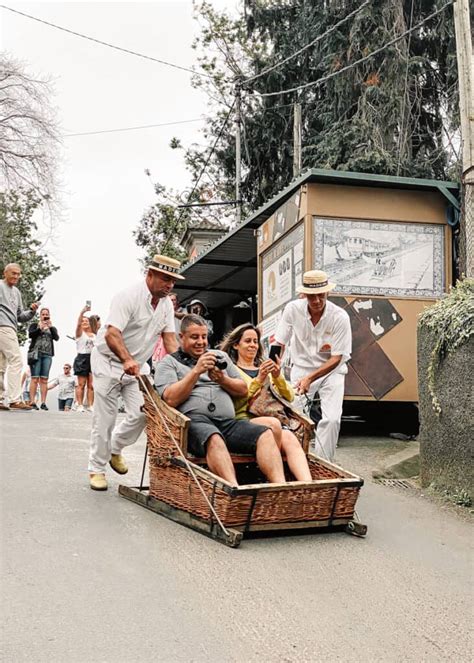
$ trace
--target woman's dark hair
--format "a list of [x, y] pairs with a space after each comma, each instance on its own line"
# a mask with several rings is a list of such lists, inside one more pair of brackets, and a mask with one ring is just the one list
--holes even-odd
[[251, 330], [257, 334], [258, 344], [258, 348], [255, 360], [256, 366], [260, 365], [263, 357], [263, 348], [261, 342], [261, 332], [259, 328], [250, 323], [244, 323], [228, 333], [224, 338], [219, 345], [219, 349], [227, 353], [235, 364], [238, 360], [238, 354], [234, 347], [237, 344], [241, 341], [242, 337], [246, 331]]
[[91, 331], [95, 334], [97, 334], [99, 328], [99, 324], [100, 318], [98, 315], [90, 315], [88, 318]]

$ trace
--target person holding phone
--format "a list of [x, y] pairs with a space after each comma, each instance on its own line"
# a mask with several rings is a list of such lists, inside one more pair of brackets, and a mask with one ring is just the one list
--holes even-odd
[[90, 301], [89, 299], [81, 310], [76, 325], [75, 339], [76, 343], [77, 353], [73, 366], [75, 375], [77, 379], [76, 393], [77, 411], [84, 412], [84, 397], [87, 386], [87, 410], [91, 412], [94, 401], [94, 392], [91, 368], [91, 353], [94, 346], [98, 329], [98, 324], [94, 316], [87, 315], [90, 311]]
[[303, 410], [305, 398], [312, 400], [317, 392], [320, 398], [322, 417], [316, 428], [315, 450], [317, 454], [328, 460], [333, 460], [338, 440], [344, 393], [345, 376], [348, 370], [346, 365], [351, 356], [352, 340], [350, 321], [347, 312], [332, 302], [327, 301], [328, 293], [337, 286], [329, 281], [328, 275], [322, 270], [312, 270], [304, 273], [302, 285], [295, 289], [303, 297], [287, 304], [279, 321], [275, 335], [276, 342], [284, 348], [291, 342], [291, 381], [300, 397], [298, 406]]
[[274, 417], [256, 417], [251, 415], [248, 410], [249, 402], [270, 379], [273, 387], [279, 396], [290, 402], [294, 400], [294, 393], [292, 388], [285, 379], [281, 371], [280, 362], [281, 346], [272, 346], [270, 350], [271, 356], [264, 360], [260, 329], [249, 322], [237, 327], [226, 336], [220, 345], [220, 349], [228, 354], [241, 374], [243, 379], [247, 385], [248, 391], [247, 396], [234, 398], [235, 419], [251, 419], [253, 423], [260, 424], [271, 428], [276, 442], [287, 458], [288, 465], [296, 480], [303, 481], [311, 481], [312, 479], [306, 456], [296, 436], [289, 430], [282, 428], [280, 421]]
[[30, 407], [38, 411], [35, 399], [39, 383], [41, 401], [40, 410], [48, 410], [46, 402], [48, 387], [48, 379], [54, 355], [54, 342], [59, 340], [59, 335], [57, 329], [52, 323], [49, 309], [43, 306], [39, 313], [39, 322], [32, 323], [29, 328], [28, 332], [30, 340], [30, 345], [28, 349], [28, 362], [31, 371], [30, 392]]

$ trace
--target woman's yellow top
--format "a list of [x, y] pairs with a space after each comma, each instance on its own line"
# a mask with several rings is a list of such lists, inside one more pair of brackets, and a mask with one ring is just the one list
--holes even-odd
[[[248, 394], [244, 397], [234, 399], [235, 415], [235, 419], [251, 419], [252, 415], [247, 410], [249, 401], [253, 398], [263, 386], [256, 378], [252, 378], [237, 366], [237, 367], [248, 387]], [[294, 400], [294, 392], [290, 384], [285, 379], [281, 372], [277, 379], [270, 374], [270, 379], [275, 390], [281, 397], [290, 402]]]

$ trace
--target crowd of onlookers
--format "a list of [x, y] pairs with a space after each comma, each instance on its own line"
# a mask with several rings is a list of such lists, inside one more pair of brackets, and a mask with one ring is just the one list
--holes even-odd
[[[280, 407], [279, 398], [295, 402], [300, 411], [309, 410], [317, 393], [321, 406], [321, 415], [315, 435], [315, 446], [323, 457], [331, 460], [335, 453], [341, 419], [345, 377], [351, 352], [351, 328], [348, 314], [326, 298], [336, 286], [323, 270], [306, 271], [296, 292], [304, 297], [288, 302], [281, 314], [268, 355], [264, 357], [259, 328], [250, 323], [241, 325], [227, 335], [216, 351], [213, 326], [204, 302], [194, 299], [184, 310], [172, 290], [177, 282], [184, 280], [178, 260], [157, 254], [150, 262], [144, 279], [112, 297], [106, 324], [101, 328], [100, 317], [91, 313], [90, 301], [79, 311], [75, 331], [76, 355], [73, 364], [65, 363], [61, 374], [51, 381], [50, 373], [59, 333], [52, 321], [50, 309], [35, 302], [25, 310], [17, 284], [21, 276], [20, 265], [13, 263], [6, 266], [0, 288], [0, 410], [49, 410], [46, 401], [48, 391], [58, 387], [58, 408], [64, 412], [74, 409], [92, 412], [91, 440], [88, 466], [91, 489], [107, 490], [105, 471], [108, 463], [119, 475], [129, 471], [121, 451], [137, 441], [145, 425], [143, 398], [138, 383], [151, 367], [156, 389], [167, 404], [190, 416], [188, 443], [194, 455], [204, 457], [210, 470], [236, 486], [237, 479], [229, 452], [255, 454], [261, 470], [270, 481], [284, 482], [283, 453], [295, 479], [305, 481], [311, 478], [307, 460], [295, 435], [280, 416], [268, 415], [269, 407]], [[21, 379], [22, 359], [18, 339], [18, 322], [29, 323], [28, 372]], [[281, 359], [288, 347], [291, 360], [290, 385], [282, 372]], [[122, 403], [126, 416], [117, 424], [116, 415]], [[4, 376], [8, 372], [6, 403]]]
[[[63, 367], [63, 372], [51, 380], [50, 375], [55, 353], [55, 345], [59, 340], [59, 331], [53, 323], [50, 309], [35, 302], [25, 309], [17, 284], [21, 277], [21, 266], [15, 263], [9, 263], [4, 269], [3, 279], [0, 283], [0, 410], [8, 411], [48, 410], [47, 399], [48, 391], [58, 387], [58, 409], [65, 412], [74, 409], [81, 411], [91, 411], [94, 399], [94, 395], [90, 359], [100, 325], [100, 316], [91, 314], [90, 301], [80, 310], [75, 329], [76, 356], [73, 364], [66, 362]], [[18, 323], [28, 323], [28, 337], [29, 341], [26, 366], [24, 366], [18, 338]], [[37, 320], [33, 320], [38, 315]]]
[[[91, 312], [90, 301], [81, 309], [77, 318], [74, 337], [66, 336], [76, 342], [76, 355], [73, 363], [64, 363], [62, 372], [50, 379], [55, 353], [55, 345], [60, 339], [58, 330], [53, 323], [50, 309], [36, 303], [24, 310], [17, 284], [21, 277], [21, 267], [13, 263], [6, 266], [0, 288], [0, 410], [48, 410], [47, 397], [50, 390], [57, 388], [58, 411], [92, 412], [94, 400], [94, 388], [90, 358], [101, 324], [100, 316]], [[189, 312], [205, 317], [211, 341], [213, 334], [213, 323], [208, 317], [208, 312], [204, 303], [196, 299], [190, 302], [186, 308], [180, 306], [177, 296], [173, 293], [170, 297], [174, 308], [176, 334], [178, 338], [182, 318]], [[28, 327], [28, 346], [26, 366], [24, 366], [17, 337], [18, 323], [31, 321], [37, 313], [39, 319], [30, 323]], [[160, 335], [149, 362], [152, 367], [167, 354]], [[8, 396], [5, 387], [5, 374], [9, 367], [9, 379]], [[19, 388], [14, 387], [18, 381]]]
[[[51, 380], [50, 376], [55, 350], [55, 344], [59, 339], [58, 329], [52, 324], [50, 309], [45, 307], [39, 309], [39, 320], [30, 324], [28, 330], [29, 345], [27, 356], [27, 364], [21, 378], [21, 386], [23, 409], [48, 410], [47, 397], [49, 391], [58, 387], [58, 410], [66, 412], [71, 410], [84, 411], [92, 411], [94, 395], [90, 361], [90, 355], [95, 343], [96, 336], [101, 324], [99, 315], [90, 314], [90, 305], [86, 304], [81, 310], [77, 320], [74, 339], [76, 344], [76, 355], [73, 364], [66, 362], [63, 367], [63, 372]], [[2, 400], [2, 409], [7, 409], [8, 405]]]

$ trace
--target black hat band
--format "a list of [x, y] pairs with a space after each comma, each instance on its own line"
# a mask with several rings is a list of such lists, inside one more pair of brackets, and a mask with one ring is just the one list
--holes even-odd
[[304, 283], [303, 281], [303, 287], [312, 288], [317, 288], [324, 287], [328, 285], [328, 280], [325, 281], [317, 283], [310, 283], [312, 284]]
[[162, 264], [154, 261], [152, 261], [150, 265], [150, 267], [155, 267], [164, 271], [166, 271], [172, 273], [178, 273], [178, 268], [167, 265]]

